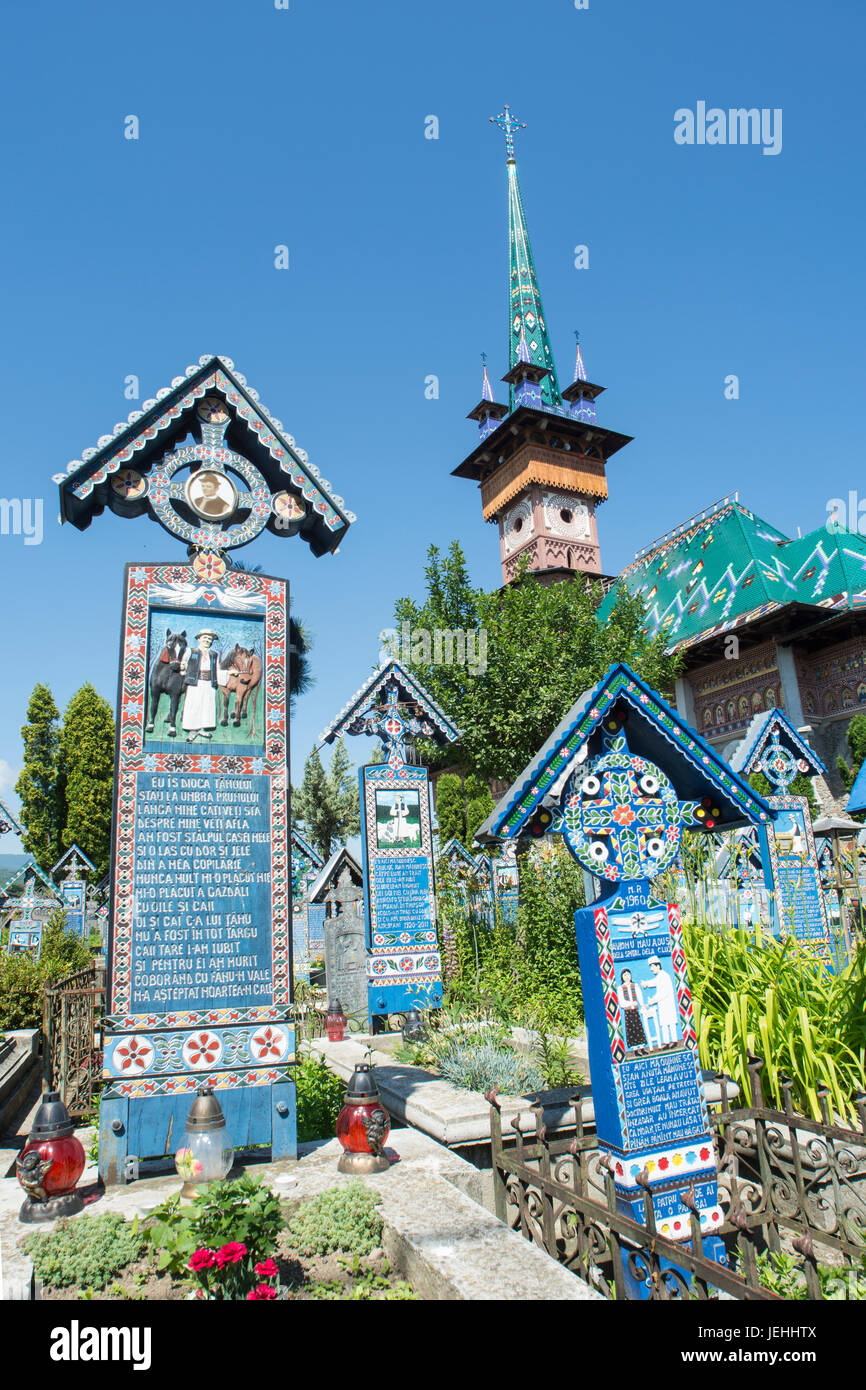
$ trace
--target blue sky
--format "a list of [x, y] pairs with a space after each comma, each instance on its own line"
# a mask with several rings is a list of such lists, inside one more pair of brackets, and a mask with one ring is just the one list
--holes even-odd
[[[397, 595], [422, 592], [425, 548], [460, 538], [477, 584], [499, 583], [497, 532], [482, 523], [475, 485], [449, 476], [477, 438], [465, 415], [480, 395], [479, 351], [487, 350], [494, 381], [506, 370], [507, 220], [503, 136], [487, 122], [507, 101], [528, 127], [518, 138], [518, 164], [542, 292], [561, 376], [569, 381], [576, 326], [591, 379], [606, 384], [599, 421], [637, 437], [609, 466], [610, 498], [598, 518], [605, 570], [617, 572], [643, 544], [736, 487], [744, 503], [790, 534], [823, 525], [828, 498], [866, 487], [863, 477], [863, 7], [855, 1], [737, 0], [709, 8], [689, 0], [593, 0], [580, 12], [571, 0], [441, 0], [435, 7], [398, 0], [294, 0], [282, 11], [270, 0], [152, 0], [137, 6], [94, 0], [82, 7], [52, 1], [5, 9], [2, 168], [3, 359], [0, 497], [45, 498], [44, 543], [1, 534], [3, 676], [0, 686], [0, 798], [21, 765], [20, 729], [33, 683], [47, 681], [62, 707], [86, 678], [114, 702], [123, 562], [180, 557], [183, 547], [151, 521], [102, 515], [85, 534], [58, 525], [53, 475], [130, 411], [123, 381], [137, 374], [144, 400], [205, 353], [228, 354], [358, 516], [338, 555], [315, 560], [301, 540], [259, 539], [242, 557], [290, 578], [296, 611], [314, 634], [315, 689], [298, 704], [291, 745], [295, 776], [319, 732], [369, 674]], [[765, 157], [760, 147], [676, 145], [673, 112], [697, 105], [783, 109], [782, 153]], [[290, 246], [290, 270], [274, 269], [275, 245]], [[574, 269], [574, 246], [589, 246], [589, 269]], [[740, 399], [725, 400], [724, 378], [739, 376]], [[123, 139], [126, 116], [139, 117], [140, 139]], [[425, 400], [425, 377], [439, 376], [439, 399]], [[439, 118], [439, 139], [424, 139], [427, 116]], [[349, 748], [363, 762], [366, 739]]]

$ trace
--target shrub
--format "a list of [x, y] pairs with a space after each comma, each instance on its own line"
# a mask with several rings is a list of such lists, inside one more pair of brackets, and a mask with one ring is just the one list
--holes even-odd
[[459, 1087], [484, 1092], [495, 1086], [505, 1095], [520, 1095], [527, 1091], [539, 1090], [544, 1084], [544, 1076], [541, 1067], [530, 1058], [516, 1053], [503, 1046], [479, 1036], [474, 1039], [459, 1039], [439, 1057], [439, 1068], [444, 1079]]
[[302, 1059], [300, 1065], [296, 1070], [298, 1142], [306, 1142], [333, 1137], [336, 1133], [336, 1121], [344, 1101], [346, 1087], [344, 1082], [329, 1070], [323, 1058], [306, 1055]]
[[821, 1119], [819, 1087], [828, 1087], [830, 1105], [838, 1116], [854, 1119], [854, 1093], [866, 1088], [866, 946], [861, 944], [844, 971], [834, 976], [817, 958], [790, 938], [781, 943], [759, 930], [718, 931], [695, 924], [685, 924], [684, 936], [702, 1066], [732, 1074], [748, 1096], [748, 1054], [759, 1054], [766, 1063], [760, 1077], [766, 1101], [782, 1107], [781, 1077], [792, 1077], [794, 1106], [815, 1119]]
[[75, 933], [64, 930], [65, 913], [58, 909], [44, 926], [41, 952], [38, 961], [29, 953], [0, 953], [0, 1029], [37, 1028], [42, 1020], [44, 986], [90, 964], [93, 957], [84, 942]]
[[138, 1258], [144, 1241], [135, 1221], [127, 1224], [119, 1214], [109, 1213], [95, 1217], [84, 1215], [72, 1221], [61, 1221], [54, 1230], [32, 1233], [22, 1244], [32, 1259], [36, 1276], [49, 1288], [59, 1288], [76, 1285], [83, 1289], [102, 1289], [121, 1270]]
[[279, 1202], [269, 1189], [245, 1173], [241, 1178], [212, 1184], [190, 1204], [182, 1204], [178, 1193], [155, 1210], [144, 1232], [148, 1243], [157, 1254], [157, 1269], [178, 1278], [187, 1276], [192, 1255], [202, 1249], [219, 1250], [234, 1243], [245, 1246], [244, 1268], [237, 1275], [248, 1274], [251, 1282], [255, 1265], [273, 1255], [282, 1225], [282, 1215]]
[[287, 1224], [287, 1235], [294, 1248], [302, 1255], [327, 1254], [333, 1252], [362, 1256], [368, 1254], [380, 1244], [383, 1223], [376, 1209], [378, 1197], [355, 1178], [340, 1186], [330, 1189], [301, 1204]]

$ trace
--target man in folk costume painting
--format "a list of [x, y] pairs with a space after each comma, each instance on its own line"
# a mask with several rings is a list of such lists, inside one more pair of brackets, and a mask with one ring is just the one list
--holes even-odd
[[217, 689], [226, 685], [230, 677], [239, 674], [234, 666], [224, 671], [220, 665], [219, 654], [211, 649], [218, 636], [216, 632], [205, 629], [196, 636], [198, 650], [187, 649], [181, 664], [185, 690], [182, 725], [187, 734], [187, 742], [192, 742], [197, 737], [210, 739], [217, 722]]

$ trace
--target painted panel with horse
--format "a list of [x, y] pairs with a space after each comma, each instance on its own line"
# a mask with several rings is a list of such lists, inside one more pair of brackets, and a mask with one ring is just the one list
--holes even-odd
[[263, 618], [251, 615], [219, 615], [218, 621], [203, 621], [201, 612], [179, 607], [152, 611], [148, 639], [148, 680], [145, 746], [164, 752], [177, 745], [210, 746], [211, 750], [263, 748], [264, 729], [260, 706], [264, 642]]

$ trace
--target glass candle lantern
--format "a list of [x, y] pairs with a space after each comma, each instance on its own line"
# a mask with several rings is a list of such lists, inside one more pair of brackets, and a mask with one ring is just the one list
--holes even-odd
[[190, 1110], [185, 1131], [175, 1157], [178, 1174], [184, 1179], [180, 1195], [190, 1198], [197, 1197], [199, 1186], [226, 1178], [232, 1166], [234, 1155], [233, 1143], [226, 1127], [226, 1121], [218, 1101], [211, 1088], [200, 1087]]
[[74, 1133], [74, 1124], [57, 1091], [45, 1093], [35, 1116], [29, 1138], [16, 1163], [16, 1175], [27, 1196], [18, 1217], [24, 1223], [47, 1221], [73, 1215], [84, 1208], [83, 1198], [75, 1189], [87, 1162], [84, 1148]]
[[341, 1001], [337, 1000], [328, 1005], [328, 1013], [325, 1021], [327, 1034], [329, 1041], [343, 1041], [347, 1022], [347, 1018], [343, 1010]]
[[390, 1166], [384, 1147], [390, 1131], [390, 1118], [381, 1101], [372, 1068], [367, 1064], [357, 1064], [347, 1087], [344, 1105], [337, 1119], [336, 1136], [344, 1151], [337, 1166], [340, 1172], [356, 1174], [387, 1171]]

